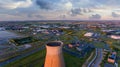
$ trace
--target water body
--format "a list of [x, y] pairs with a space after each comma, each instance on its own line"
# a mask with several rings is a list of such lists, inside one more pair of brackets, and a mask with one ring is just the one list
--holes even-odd
[[3, 45], [1, 44], [7, 43], [10, 38], [14, 38], [19, 37], [17, 34], [10, 32], [3, 30], [5, 31], [0, 31], [0, 45]]

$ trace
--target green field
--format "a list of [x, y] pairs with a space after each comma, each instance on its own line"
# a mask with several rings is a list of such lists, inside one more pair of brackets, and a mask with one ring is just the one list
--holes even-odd
[[[4, 67], [42, 67], [42, 66], [44, 63], [46, 50], [41, 50], [43, 51], [40, 51], [31, 55], [16, 61], [9, 64]], [[82, 65], [86, 60], [89, 56], [91, 54], [89, 53], [83, 58], [78, 58], [74, 56], [72, 56], [64, 52], [65, 53], [63, 53], [66, 66], [67, 67], [78, 67], [82, 66]]]
[[4, 67], [31, 67], [29, 66], [36, 67], [41, 67], [42, 66], [44, 62], [45, 56], [46, 51], [45, 50], [41, 50], [43, 51], [40, 51], [31, 55], [16, 61], [9, 64]]

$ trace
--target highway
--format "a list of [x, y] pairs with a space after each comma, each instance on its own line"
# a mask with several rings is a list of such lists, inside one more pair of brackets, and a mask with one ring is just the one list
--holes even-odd
[[103, 56], [102, 49], [100, 48], [96, 48], [96, 54], [93, 60], [89, 63], [88, 67], [99, 67], [100, 63], [101, 63]]
[[39, 48], [28, 53], [22, 54], [15, 57], [7, 60], [3, 62], [0, 63], [0, 67], [4, 67], [5, 65], [15, 61], [28, 56], [34, 53], [42, 50], [45, 49], [45, 45], [44, 45]]

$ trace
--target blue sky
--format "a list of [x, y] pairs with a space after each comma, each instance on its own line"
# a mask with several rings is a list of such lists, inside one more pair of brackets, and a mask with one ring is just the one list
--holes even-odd
[[0, 21], [9, 20], [119, 20], [120, 18], [120, 0], [0, 0]]

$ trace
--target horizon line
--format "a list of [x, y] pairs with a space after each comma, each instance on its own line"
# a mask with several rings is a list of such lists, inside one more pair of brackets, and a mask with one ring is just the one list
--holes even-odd
[[50, 22], [55, 21], [78, 21], [78, 22], [82, 21], [80, 22], [85, 21], [120, 21], [120, 20], [2, 20], [4, 21], [0, 21], [1, 22], [44, 22], [44, 21], [48, 22], [52, 21]]

